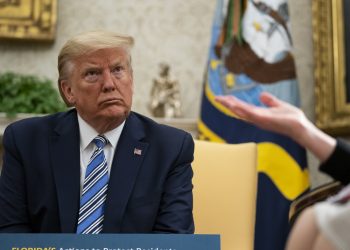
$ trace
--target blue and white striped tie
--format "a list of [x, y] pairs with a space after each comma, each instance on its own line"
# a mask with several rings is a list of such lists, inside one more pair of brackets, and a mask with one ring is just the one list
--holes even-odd
[[108, 171], [106, 157], [105, 157], [103, 149], [107, 142], [106, 138], [102, 136], [97, 136], [93, 141], [97, 147], [90, 159], [88, 166], [87, 166], [80, 204], [79, 216], [77, 230], [77, 234], [97, 234], [101, 232], [103, 227], [104, 211], [104, 206], [106, 198], [107, 193], [108, 177]]

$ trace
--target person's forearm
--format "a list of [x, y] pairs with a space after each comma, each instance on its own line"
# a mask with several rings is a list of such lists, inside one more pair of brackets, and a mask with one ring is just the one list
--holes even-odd
[[301, 126], [301, 130], [299, 134], [295, 136], [295, 140], [301, 145], [303, 146], [316, 156], [322, 163], [331, 155], [335, 148], [336, 144], [336, 140], [316, 127], [316, 126], [307, 120]]

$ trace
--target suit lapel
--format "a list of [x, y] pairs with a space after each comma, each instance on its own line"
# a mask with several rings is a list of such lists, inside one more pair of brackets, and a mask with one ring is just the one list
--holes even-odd
[[132, 112], [127, 119], [122, 133], [117, 146], [112, 165], [108, 187], [107, 199], [106, 204], [104, 222], [103, 232], [120, 232], [122, 219], [137, 176], [138, 171], [147, 151], [148, 143], [142, 142], [140, 141], [145, 135], [139, 120]]
[[57, 193], [59, 212], [62, 232], [69, 233], [74, 233], [76, 229], [77, 217], [79, 209], [80, 185], [80, 157], [79, 134], [79, 127], [75, 110], [73, 110], [66, 113], [64, 117], [59, 122], [55, 128], [51, 138], [50, 147], [51, 145], [51, 164], [52, 164]]

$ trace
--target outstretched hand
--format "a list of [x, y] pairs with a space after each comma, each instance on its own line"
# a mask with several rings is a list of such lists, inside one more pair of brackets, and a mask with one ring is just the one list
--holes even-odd
[[301, 124], [307, 122], [307, 119], [301, 110], [285, 102], [280, 100], [267, 92], [263, 92], [260, 96], [260, 101], [268, 107], [260, 107], [246, 103], [233, 96], [219, 96], [215, 99], [230, 110], [240, 118], [245, 120], [261, 128], [286, 135], [287, 135], [293, 138], [298, 135], [298, 133], [301, 128]]
[[261, 128], [288, 136], [304, 147], [311, 151], [314, 155], [322, 161], [326, 160], [333, 151], [336, 144], [336, 140], [323, 132], [313, 125], [313, 123], [308, 120], [302, 110], [292, 105], [281, 100], [266, 92], [263, 92], [260, 96], [260, 101], [268, 107], [260, 107], [247, 103], [232, 96], [219, 96], [214, 99], [226, 107], [240, 118], [245, 120]]

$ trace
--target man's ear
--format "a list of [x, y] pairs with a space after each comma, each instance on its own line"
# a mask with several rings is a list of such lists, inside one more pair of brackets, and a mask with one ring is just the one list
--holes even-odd
[[74, 106], [75, 102], [75, 99], [74, 94], [72, 90], [71, 85], [68, 81], [69, 80], [61, 80], [59, 84], [59, 87], [61, 94], [62, 97], [65, 102], [69, 107]]

